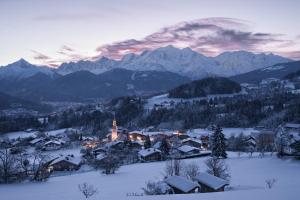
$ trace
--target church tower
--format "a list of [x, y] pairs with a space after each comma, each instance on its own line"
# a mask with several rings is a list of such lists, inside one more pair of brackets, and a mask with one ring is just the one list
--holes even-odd
[[111, 140], [114, 141], [117, 139], [118, 139], [117, 126], [116, 120], [114, 116], [112, 127]]

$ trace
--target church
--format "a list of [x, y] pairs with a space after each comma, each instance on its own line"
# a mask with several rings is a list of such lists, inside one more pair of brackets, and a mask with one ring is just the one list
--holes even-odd
[[126, 128], [120, 127], [117, 126], [117, 122], [115, 116], [112, 123], [111, 133], [110, 134], [111, 141], [122, 140], [127, 137], [128, 131]]

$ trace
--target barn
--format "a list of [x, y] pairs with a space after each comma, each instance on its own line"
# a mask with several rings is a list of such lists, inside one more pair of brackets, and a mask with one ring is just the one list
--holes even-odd
[[199, 192], [200, 188], [199, 184], [197, 183], [180, 176], [171, 176], [165, 179], [165, 183], [172, 188], [175, 194], [180, 194], [195, 193]]
[[197, 176], [196, 176], [195, 180], [200, 184], [201, 188], [201, 193], [212, 192], [219, 192], [224, 191], [225, 187], [225, 186], [229, 185], [228, 181], [212, 175], [207, 173], [201, 173]]

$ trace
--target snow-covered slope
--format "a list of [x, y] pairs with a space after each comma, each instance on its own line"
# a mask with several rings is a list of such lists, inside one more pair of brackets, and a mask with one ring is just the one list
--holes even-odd
[[127, 69], [136, 70], [145, 70], [168, 71], [185, 75], [186, 76], [194, 78], [199, 78], [204, 77], [211, 73], [215, 73], [211, 69], [216, 63], [210, 58], [191, 50], [190, 48], [178, 49], [171, 46], [166, 46], [168, 47], [159, 48], [153, 51], [144, 51], [141, 55], [133, 57], [129, 62], [125, 59], [121, 61], [121, 66]]
[[[233, 153], [229, 153], [229, 158], [225, 160], [231, 172], [231, 178], [229, 191], [221, 192], [172, 195], [144, 196], [138, 196], [143, 194], [142, 187], [145, 187], [146, 181], [157, 181], [162, 179], [166, 162], [142, 163], [123, 166], [115, 174], [106, 175], [98, 171], [75, 173], [71, 176], [69, 171], [63, 176], [52, 177], [47, 182], [29, 182], [10, 184], [1, 184], [0, 189], [1, 199], [8, 200], [16, 200], [20, 199], [27, 200], [70, 200], [80, 200], [85, 198], [78, 189], [78, 185], [85, 182], [94, 186], [99, 192], [89, 199], [94, 200], [98, 199], [111, 200], [191, 200], [197, 200], [201, 199], [210, 200], [254, 200], [264, 200], [268, 199], [277, 200], [296, 200], [299, 196], [299, 185], [300, 183], [299, 162], [290, 160], [282, 160], [275, 157], [277, 156], [261, 158], [255, 153], [253, 157], [249, 158], [247, 154], [244, 154], [240, 157]], [[195, 162], [200, 165], [200, 170], [204, 172], [206, 169], [205, 163], [206, 157], [191, 159], [182, 161], [188, 163]], [[272, 189], [267, 189], [265, 181], [273, 178], [277, 180]]]
[[265, 67], [271, 66], [278, 63], [288, 62], [292, 60], [288, 59], [272, 54], [255, 54], [245, 51], [237, 51], [235, 52], [225, 52], [214, 58], [218, 65], [222, 67], [227, 76], [232, 75], [244, 73]]
[[52, 69], [48, 67], [43, 66], [39, 66], [33, 65], [29, 63], [25, 60], [24, 59], [20, 59], [20, 60], [6, 66], [0, 67], [0, 79], [20, 79], [29, 77], [34, 75], [38, 73], [43, 73], [49, 75], [53, 75], [54, 73]]
[[189, 48], [179, 49], [172, 46], [167, 46], [151, 51], [144, 51], [141, 55], [129, 54], [124, 56], [122, 60], [117, 61], [106, 58], [102, 58], [99, 60], [94, 62], [90, 61], [83, 61], [67, 63], [62, 64], [58, 69], [57, 72], [63, 75], [77, 71], [86, 70], [96, 74], [99, 74], [114, 68], [123, 68], [136, 71], [147, 71], [151, 70], [160, 71], [167, 71], [190, 77], [190, 78], [197, 79], [205, 77], [209, 75], [230, 76], [251, 71], [257, 69], [273, 65], [279, 63], [288, 62], [292, 60], [271, 54], [256, 54], [244, 51], [231, 52], [227, 52], [215, 57], [208, 57], [194, 51]]
[[105, 57], [102, 57], [102, 58], [96, 61], [84, 61], [84, 60], [76, 62], [63, 63], [56, 71], [58, 73], [62, 75], [64, 75], [79, 71], [89, 71], [95, 74], [100, 74], [102, 73], [110, 70], [117, 67], [118, 62], [114, 60], [109, 59]]
[[277, 64], [260, 69], [241, 74], [231, 77], [231, 79], [237, 82], [242, 83], [257, 83], [261, 82], [263, 79], [272, 78], [276, 78], [281, 79], [288, 75], [289, 74], [294, 73], [300, 70], [300, 61], [296, 61], [292, 62], [284, 63]]

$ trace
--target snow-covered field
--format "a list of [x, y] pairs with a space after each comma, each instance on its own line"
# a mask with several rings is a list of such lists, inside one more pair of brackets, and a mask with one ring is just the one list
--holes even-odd
[[[236, 136], [237, 136], [242, 133], [246, 136], [248, 136], [254, 134], [259, 133], [259, 130], [257, 130], [254, 128], [222, 128], [224, 134], [226, 138], [228, 138], [233, 135]], [[211, 130], [200, 128], [198, 129], [192, 129], [188, 131], [187, 130], [187, 134], [191, 137], [196, 137], [196, 138], [201, 136], [202, 135], [211, 134], [214, 132]]]
[[[233, 200], [244, 199], [242, 200], [265, 199], [279, 200], [288, 199], [297, 199], [300, 194], [299, 188], [300, 182], [300, 162], [291, 160], [281, 160], [275, 157], [268, 156], [264, 158], [255, 157], [250, 158], [245, 154], [240, 158], [234, 153], [229, 153], [230, 157], [226, 161], [230, 168], [232, 178], [230, 191], [215, 193], [180, 195], [154, 196], [141, 196], [135, 197], [126, 195], [131, 193], [142, 194], [142, 188], [147, 180], [157, 180], [162, 178], [165, 162], [145, 163], [123, 166], [120, 169], [115, 175], [104, 175], [97, 171], [75, 174], [66, 176], [52, 177], [47, 182], [37, 183], [24, 183], [5, 185], [0, 185], [0, 194], [1, 200], [20, 200], [18, 199], [29, 200], [61, 200], [74, 200], [85, 199], [78, 189], [78, 184], [85, 182], [92, 184], [98, 189], [98, 193], [90, 199], [118, 200], [125, 199], [159, 199], [164, 200], [170, 199], [179, 200], [183, 199], [192, 200], [204, 199], [208, 200], [212, 199]], [[204, 160], [207, 158], [196, 158], [183, 161], [186, 163], [191, 162], [197, 162], [203, 171], [205, 170]], [[265, 179], [277, 178], [277, 181], [272, 189], [266, 189]]]
[[186, 99], [180, 98], [170, 98], [169, 99], [168, 94], [164, 94], [152, 97], [148, 99], [146, 104], [145, 105], [145, 109], [153, 109], [153, 108], [155, 104], [158, 105], [160, 104], [173, 102], [176, 104], [180, 102], [190, 102], [204, 100], [208, 100], [221, 97], [232, 97], [237, 95], [246, 94], [246, 91], [242, 90], [240, 93], [228, 94], [224, 94], [208, 95], [205, 97], [199, 97]]

